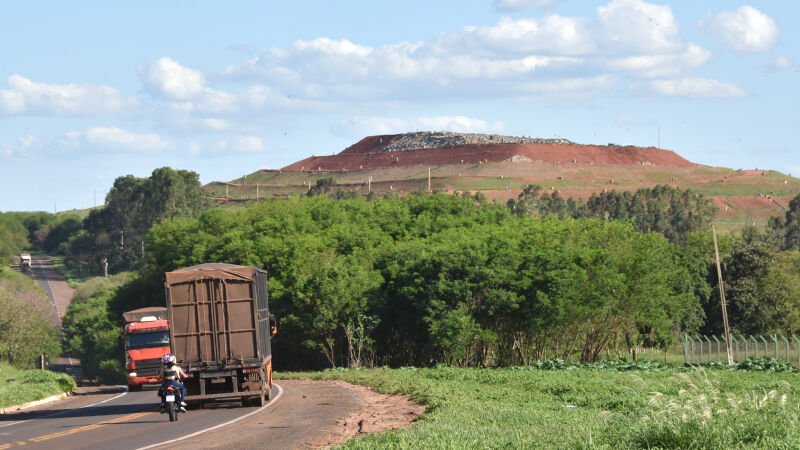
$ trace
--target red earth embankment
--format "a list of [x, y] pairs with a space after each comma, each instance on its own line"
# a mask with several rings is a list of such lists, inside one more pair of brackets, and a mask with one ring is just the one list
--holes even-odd
[[691, 166], [696, 165], [671, 151], [651, 147], [613, 146], [544, 143], [526, 144], [495, 144], [465, 145], [457, 147], [414, 150], [377, 152], [376, 149], [383, 148], [403, 135], [370, 136], [338, 154], [330, 156], [313, 156], [280, 169], [288, 171], [317, 170], [356, 170], [420, 165], [475, 164], [482, 162], [493, 162], [509, 160], [558, 162], [571, 162], [589, 164], [648, 165], [669, 166]]

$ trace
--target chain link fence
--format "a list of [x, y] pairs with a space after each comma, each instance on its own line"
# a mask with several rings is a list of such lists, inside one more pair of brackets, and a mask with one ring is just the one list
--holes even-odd
[[[800, 367], [800, 340], [795, 336], [789, 339], [782, 335], [773, 334], [768, 336], [759, 335], [757, 336], [731, 335], [731, 348], [734, 361], [744, 361], [751, 357], [756, 358], [769, 357], [784, 360]], [[683, 336], [685, 364], [693, 364], [716, 362], [727, 363], [727, 345], [724, 336], [693, 335], [687, 334]]]

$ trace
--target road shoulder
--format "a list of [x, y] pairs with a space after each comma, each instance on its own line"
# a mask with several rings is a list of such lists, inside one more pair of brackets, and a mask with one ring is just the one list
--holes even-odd
[[285, 392], [274, 406], [234, 424], [180, 442], [169, 448], [182, 449], [207, 449], [223, 447], [233, 449], [258, 448], [326, 448], [361, 434], [380, 432], [408, 425], [425, 410], [425, 406], [411, 401], [404, 397], [379, 394], [366, 387], [352, 385], [342, 381], [281, 380], [279, 384]]

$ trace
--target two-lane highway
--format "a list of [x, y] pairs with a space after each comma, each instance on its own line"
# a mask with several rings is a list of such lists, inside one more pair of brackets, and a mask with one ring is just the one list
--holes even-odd
[[100, 395], [94, 403], [72, 409], [56, 406], [28, 414], [10, 414], [0, 416], [0, 450], [16, 448], [33, 449], [108, 448], [121, 449], [136, 449], [172, 441], [178, 438], [209, 430], [229, 422], [271, 407], [281, 395], [283, 389], [275, 384], [272, 400], [262, 408], [246, 408], [234, 403], [223, 403], [207, 405], [205, 409], [191, 410], [185, 414], [179, 414], [179, 421], [169, 422], [168, 416], [158, 412], [158, 399], [155, 387], [138, 392], [128, 392]]

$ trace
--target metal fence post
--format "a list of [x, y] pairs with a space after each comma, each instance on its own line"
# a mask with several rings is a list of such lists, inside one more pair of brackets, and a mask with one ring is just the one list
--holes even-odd
[[708, 361], [710, 364], [711, 360], [711, 340], [705, 335], [703, 335], [704, 339], [707, 341], [708, 345]]
[[702, 339], [699, 334], [696, 337], [697, 340], [699, 345], [699, 362], [702, 363], [703, 361], [703, 346]]
[[720, 342], [716, 335], [712, 335], [712, 337], [716, 342], [717, 352], [717, 356], [716, 360], [719, 361], [721, 355]]
[[786, 345], [786, 353], [785, 351], [786, 357], [786, 362], [790, 363], [790, 344], [787, 338], [783, 335], [779, 336], [781, 337]]
[[764, 357], [768, 357], [768, 343], [766, 339], [765, 339], [763, 335], [760, 335], [759, 337], [762, 341], [764, 344]]
[[747, 338], [743, 335], [741, 335], [741, 337], [745, 344], [745, 360], [749, 359], [748, 358], [748, 342]]
[[793, 336], [792, 338], [795, 343], [799, 345], [796, 345], [798, 352], [798, 365], [800, 365], [800, 340], [796, 337], [798, 336]]
[[694, 338], [688, 334], [686, 336], [688, 341], [690, 342], [690, 346], [692, 358], [692, 364], [695, 364], [696, 359], [695, 355], [695, 351]]
[[738, 356], [739, 341], [735, 338], [735, 335], [731, 334], [731, 339], [734, 345], [733, 350], [734, 354], [734, 358], [735, 360]]
[[750, 337], [754, 343], [755, 349], [755, 358], [758, 359], [758, 342], [755, 337], [751, 335]]
[[777, 336], [776, 334], [772, 334], [770, 337], [773, 341], [775, 345], [775, 359], [779, 359], [778, 342]]

